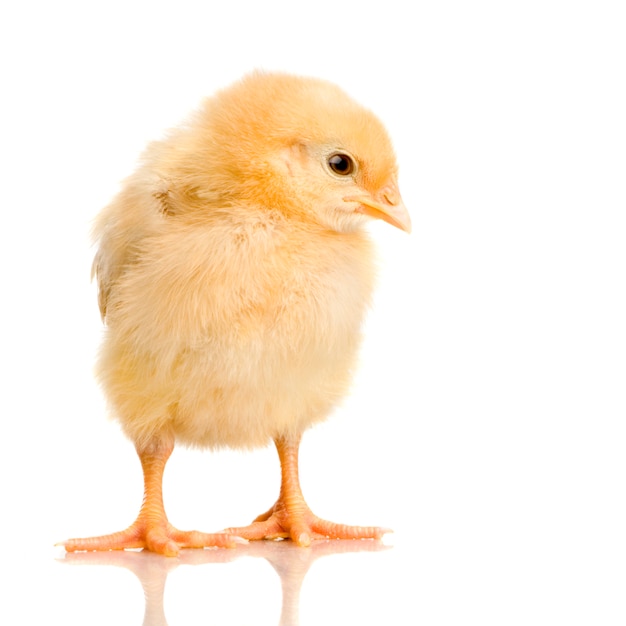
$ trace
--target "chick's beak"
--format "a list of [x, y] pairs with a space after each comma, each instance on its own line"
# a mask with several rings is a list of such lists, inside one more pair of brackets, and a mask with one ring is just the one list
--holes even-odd
[[356, 211], [384, 221], [409, 233], [411, 232], [411, 222], [410, 217], [401, 197], [397, 184], [393, 181], [387, 184], [383, 187], [375, 194], [365, 194], [361, 196], [349, 196], [344, 198], [344, 201], [351, 202], [358, 202], [359, 204]]

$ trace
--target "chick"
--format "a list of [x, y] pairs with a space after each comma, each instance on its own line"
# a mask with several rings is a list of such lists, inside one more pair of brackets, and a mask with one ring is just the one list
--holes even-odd
[[[410, 221], [398, 190], [396, 161], [388, 135], [378, 119], [335, 86], [322, 80], [256, 71], [206, 101], [189, 121], [146, 149], [142, 163], [110, 205], [98, 216], [94, 230], [98, 248], [93, 270], [99, 285], [99, 306], [107, 328], [96, 370], [114, 416], [134, 443], [143, 468], [145, 492], [139, 516], [128, 529], [106, 536], [67, 540], [66, 551], [144, 548], [166, 555], [176, 555], [181, 548], [231, 546], [243, 539], [288, 538], [305, 547], [315, 538], [380, 538], [386, 528], [337, 525], [314, 516], [304, 501], [298, 479], [298, 448], [303, 431], [325, 418], [347, 393], [361, 337], [361, 327], [373, 288], [373, 249], [363, 226], [373, 217], [410, 232]], [[212, 534], [177, 530], [167, 521], [162, 496], [162, 472], [176, 442], [190, 446], [248, 448], [264, 446], [273, 439], [283, 471], [278, 501], [250, 525]]]

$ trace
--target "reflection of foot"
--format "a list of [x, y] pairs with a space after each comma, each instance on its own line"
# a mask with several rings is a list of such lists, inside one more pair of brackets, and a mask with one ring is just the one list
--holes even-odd
[[274, 441], [280, 458], [282, 476], [280, 496], [276, 503], [270, 510], [258, 517], [249, 526], [229, 528], [227, 532], [251, 540], [285, 538], [291, 538], [298, 546], [310, 546], [312, 539], [379, 539], [391, 529], [375, 527], [349, 526], [330, 522], [322, 519], [313, 514], [304, 500], [299, 483], [298, 468], [298, 458], [299, 438], [290, 440], [279, 438]]
[[82, 551], [91, 551], [118, 550], [134, 548], [144, 548], [156, 553], [168, 556], [176, 556], [180, 549], [187, 548], [222, 547], [233, 547], [242, 540], [226, 533], [209, 534], [196, 531], [181, 531], [175, 528], [165, 520], [159, 519], [148, 519], [147, 515], [140, 514], [139, 518], [126, 530], [106, 535], [81, 539], [71, 539], [63, 543], [67, 552]]
[[[302, 550], [290, 541], [258, 541], [239, 546], [233, 550], [183, 550], [175, 560], [145, 550], [140, 552], [123, 551], [77, 552], [64, 555], [60, 562], [73, 565], [91, 565], [123, 567], [135, 574], [141, 583], [145, 598], [145, 614], [143, 624], [153, 626], [167, 626], [163, 603], [166, 580], [169, 573], [182, 565], [197, 565], [227, 563], [244, 556], [266, 559], [279, 575], [282, 589], [282, 602], [280, 626], [297, 626], [299, 622], [299, 606], [301, 589], [308, 570], [317, 559], [337, 554], [386, 551], [391, 548], [378, 541], [315, 541], [308, 550]], [[216, 617], [212, 612], [212, 604], [208, 602], [204, 604], [206, 615], [202, 617], [207, 621], [214, 622]], [[105, 594], [96, 598], [95, 607], [107, 598]]]
[[309, 546], [314, 539], [380, 539], [389, 529], [376, 527], [350, 526], [326, 521], [314, 515], [300, 496], [287, 502], [282, 498], [266, 513], [260, 516], [250, 525], [243, 527], [237, 527], [226, 529], [229, 533], [249, 540], [291, 538], [298, 546]]

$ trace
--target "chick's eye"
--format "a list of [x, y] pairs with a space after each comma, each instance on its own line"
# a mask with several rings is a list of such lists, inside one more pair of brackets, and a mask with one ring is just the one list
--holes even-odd
[[335, 153], [328, 158], [328, 164], [331, 170], [338, 175], [345, 176], [351, 175], [355, 169], [355, 163], [351, 157], [342, 153]]

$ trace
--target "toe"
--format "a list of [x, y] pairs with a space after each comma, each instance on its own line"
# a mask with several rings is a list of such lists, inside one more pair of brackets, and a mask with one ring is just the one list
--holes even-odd
[[314, 532], [324, 537], [334, 539], [344, 539], [348, 540], [355, 539], [380, 539], [388, 532], [392, 532], [390, 529], [370, 526], [352, 526], [334, 523], [315, 517], [312, 521], [311, 525]]
[[273, 539], [284, 538], [288, 536], [288, 534], [275, 519], [271, 518], [265, 521], [256, 521], [249, 525], [244, 527], [232, 527], [226, 529], [226, 533], [232, 536], [237, 536], [247, 540]]

